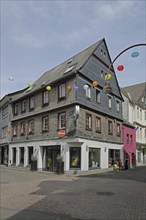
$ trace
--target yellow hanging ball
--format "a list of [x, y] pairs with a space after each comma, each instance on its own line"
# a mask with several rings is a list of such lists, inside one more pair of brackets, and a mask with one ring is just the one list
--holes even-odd
[[51, 90], [51, 86], [47, 86], [46, 89], [46, 90], [50, 91]]
[[105, 75], [105, 80], [109, 80], [111, 78], [111, 74], [109, 73]]

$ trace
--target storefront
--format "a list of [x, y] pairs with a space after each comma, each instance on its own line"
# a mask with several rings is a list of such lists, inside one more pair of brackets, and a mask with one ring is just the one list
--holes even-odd
[[89, 169], [101, 168], [100, 167], [100, 149], [98, 148], [89, 148]]
[[115, 162], [120, 160], [121, 159], [120, 154], [120, 150], [114, 149], [109, 149], [108, 155], [109, 155], [108, 161], [109, 167], [114, 165]]

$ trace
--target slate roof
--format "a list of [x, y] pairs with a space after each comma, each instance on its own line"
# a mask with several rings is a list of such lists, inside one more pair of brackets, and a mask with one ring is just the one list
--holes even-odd
[[[64, 62], [60, 64], [54, 68], [48, 71], [47, 71], [42, 75], [33, 83], [34, 85], [28, 92], [26, 91], [19, 95], [16, 99], [18, 99], [29, 94], [49, 85], [60, 79], [66, 78], [66, 77], [76, 73], [75, 72], [83, 67], [93, 53], [104, 39], [104, 38], [102, 39], [90, 46], [84, 50], [75, 55], [68, 59]], [[67, 69], [72, 67], [73, 65], [73, 68], [69, 71], [67, 71]], [[68, 72], [65, 72], [66, 71]]]
[[131, 101], [135, 102], [133, 103], [138, 103], [140, 98], [143, 96], [145, 96], [146, 98], [146, 82], [142, 83], [141, 83], [125, 87], [121, 88], [121, 90], [124, 96], [125, 95], [129, 100], [130, 98], [131, 96]]

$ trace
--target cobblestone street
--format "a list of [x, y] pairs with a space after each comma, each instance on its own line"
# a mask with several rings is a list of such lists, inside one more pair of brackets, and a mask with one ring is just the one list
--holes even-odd
[[122, 171], [117, 173], [111, 172], [101, 173], [85, 176], [78, 176], [70, 177], [72, 176], [51, 174], [44, 172], [41, 173], [12, 169], [8, 167], [1, 167], [1, 220], [21, 220], [37, 219], [42, 220], [77, 220], [81, 219], [92, 220], [146, 220], [146, 185], [145, 187], [146, 179], [146, 167], [144, 166], [132, 169], [128, 171]]

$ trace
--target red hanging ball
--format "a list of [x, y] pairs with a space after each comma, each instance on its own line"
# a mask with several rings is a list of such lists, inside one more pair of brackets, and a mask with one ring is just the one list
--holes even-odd
[[124, 68], [124, 66], [123, 65], [119, 65], [117, 68], [118, 71], [122, 71]]

